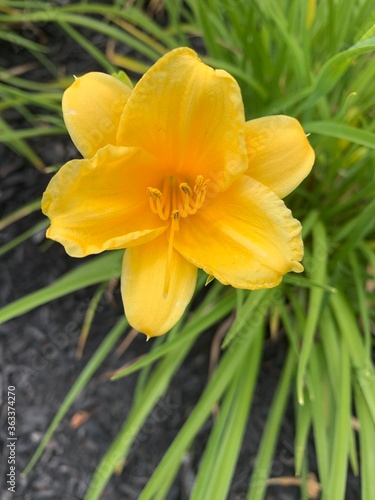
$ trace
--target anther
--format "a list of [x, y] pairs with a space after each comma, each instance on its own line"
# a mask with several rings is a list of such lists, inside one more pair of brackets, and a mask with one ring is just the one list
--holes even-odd
[[178, 220], [180, 218], [180, 214], [179, 210], [173, 210], [171, 215], [174, 220]]
[[148, 187], [147, 191], [149, 196], [155, 199], [157, 198], [161, 198], [162, 196], [162, 195], [161, 191], [155, 188], [149, 187]]
[[179, 226], [180, 212], [179, 210], [173, 210], [171, 214], [172, 222], [172, 226], [174, 226], [174, 230], [177, 231], [179, 230]]
[[192, 194], [192, 190], [188, 184], [186, 183], [181, 183], [179, 186], [179, 187], [183, 192], [185, 194], [189, 196], [193, 195]]
[[194, 188], [194, 192], [197, 193], [201, 190], [204, 184], [205, 183], [204, 178], [202, 175], [198, 175], [195, 182]]
[[192, 190], [188, 184], [184, 182], [179, 185], [180, 190], [182, 191], [182, 195], [183, 197], [182, 202], [183, 202], [181, 215], [182, 217], [186, 217], [191, 211], [191, 199], [193, 194]]

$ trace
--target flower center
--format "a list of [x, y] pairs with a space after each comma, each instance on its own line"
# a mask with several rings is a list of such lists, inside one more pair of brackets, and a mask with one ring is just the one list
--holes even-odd
[[195, 182], [193, 190], [187, 182], [180, 182], [175, 176], [166, 177], [163, 182], [162, 191], [156, 188], [149, 187], [147, 191], [150, 199], [150, 207], [153, 213], [157, 214], [161, 219], [165, 221], [171, 218], [172, 222], [180, 218], [184, 218], [197, 212], [202, 206], [205, 199], [207, 186], [210, 180], [204, 180], [203, 175], [198, 175]]
[[181, 218], [185, 218], [196, 213], [203, 205], [206, 197], [206, 188], [210, 181], [208, 178], [206, 181], [202, 175], [198, 175], [192, 189], [187, 182], [182, 182], [177, 177], [171, 176], [165, 177], [161, 192], [158, 188], [149, 187], [147, 190], [149, 197], [151, 211], [156, 214], [164, 221], [170, 220], [170, 224], [168, 230], [168, 251], [166, 272], [164, 286], [164, 295], [166, 296], [168, 292], [170, 277], [174, 236], [175, 232], [179, 230], [179, 222]]

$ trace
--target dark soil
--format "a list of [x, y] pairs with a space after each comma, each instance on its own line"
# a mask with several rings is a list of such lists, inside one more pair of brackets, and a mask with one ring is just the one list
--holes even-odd
[[[120, 359], [111, 354], [78, 398], [58, 428], [38, 463], [25, 479], [19, 475], [31, 457], [58, 408], [77, 377], [109, 330], [123, 313], [118, 284], [110, 299], [103, 302], [101, 312], [95, 318], [82, 360], [75, 359], [75, 352], [84, 314], [96, 287], [85, 289], [50, 303], [0, 326], [0, 356], [2, 395], [0, 440], [2, 444], [0, 476], [1, 499], [70, 500], [82, 498], [96, 466], [116, 435], [129, 412], [135, 387], [136, 375], [112, 383], [103, 378], [103, 374], [148, 351], [150, 347], [140, 335]], [[155, 412], [151, 414], [132, 449], [122, 473], [110, 481], [102, 498], [135, 500], [168, 447], [191, 412], [207, 381], [209, 350], [214, 332], [207, 332], [200, 338], [157, 407], [157, 426]], [[82, 262], [67, 256], [59, 244], [46, 244], [42, 232], [1, 257], [0, 298], [1, 306], [53, 282], [57, 278]], [[263, 362], [243, 447], [229, 498], [233, 500], [244, 500], [270, 403], [279, 378], [287, 344], [281, 339], [278, 343], [266, 342]], [[40, 197], [50, 177], [41, 173], [4, 146], [0, 144], [0, 218], [29, 202]], [[90, 58], [53, 25], [40, 26], [53, 61], [61, 74], [77, 74], [100, 69]], [[187, 499], [211, 425], [208, 421], [185, 460], [178, 477], [169, 495], [168, 500]], [[16, 387], [16, 494], [7, 491], [6, 479], [8, 450], [6, 446], [6, 391], [9, 384]], [[293, 447], [294, 433], [293, 410], [291, 402], [274, 459], [271, 476], [293, 476]], [[56, 137], [33, 141], [33, 146], [47, 164], [63, 163], [77, 154], [68, 137]], [[30, 55], [4, 42], [0, 43], [0, 66], [13, 67], [29, 61]], [[6, 228], [1, 235], [0, 245], [5, 244], [44, 217], [37, 212]], [[298, 487], [269, 487], [267, 499], [299, 499]], [[350, 477], [346, 499], [360, 499], [359, 479]], [[40, 66], [28, 74], [34, 81], [47, 81], [52, 77]], [[80, 411], [88, 411], [91, 417], [76, 429], [69, 422]], [[4, 117], [15, 127], [25, 128], [24, 119], [14, 113]], [[96, 45], [104, 49], [106, 39], [86, 33]], [[309, 453], [310, 469], [317, 471], [312, 448]]]

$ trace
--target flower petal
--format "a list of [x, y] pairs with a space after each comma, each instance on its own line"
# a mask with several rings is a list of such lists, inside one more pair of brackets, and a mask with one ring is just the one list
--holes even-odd
[[98, 72], [91, 72], [79, 78], [64, 92], [62, 103], [64, 120], [69, 133], [75, 145], [84, 157], [89, 158], [93, 156], [97, 150], [109, 144], [115, 145], [117, 130], [121, 115], [131, 93], [131, 89], [119, 80], [109, 75]]
[[309, 173], [314, 163], [315, 155], [300, 124], [296, 119], [280, 115], [261, 118], [246, 122], [246, 144], [248, 152], [249, 162], [248, 175], [265, 185], [281, 198], [293, 191]]
[[199, 60], [195, 52], [187, 48], [180, 48], [171, 51], [160, 59], [143, 77], [135, 87], [121, 117], [116, 143], [126, 146], [141, 147], [162, 159], [166, 172], [193, 179], [200, 175], [219, 184], [218, 191], [227, 186], [233, 178], [247, 169], [247, 155], [244, 138], [244, 112], [240, 90], [236, 81], [226, 71], [213, 69]]
[[171, 257], [169, 286], [167, 295], [163, 294], [168, 257], [168, 242], [166, 236], [163, 235], [146, 244], [127, 249], [124, 256], [121, 284], [121, 288], [125, 311], [129, 323], [136, 329], [150, 337], [159, 336], [165, 333], [173, 327], [181, 317], [192, 297], [195, 289], [197, 276], [197, 268], [186, 260], [174, 250]]
[[299, 262], [303, 255], [303, 244], [300, 236], [301, 226], [299, 222], [291, 217], [291, 213], [277, 196], [265, 186], [244, 175], [233, 183], [229, 189], [212, 200], [196, 214], [180, 222], [180, 230], [175, 233], [174, 246], [185, 258], [224, 284], [229, 284], [237, 288], [251, 289], [268, 288], [278, 285], [284, 274], [290, 271], [300, 272], [304, 269]]
[[47, 232], [47, 236], [63, 244], [68, 254], [75, 257], [81, 257], [107, 250], [111, 250], [144, 243], [165, 231], [168, 226], [158, 216], [150, 211], [147, 187], [156, 183], [154, 160], [147, 152], [134, 148], [122, 148], [114, 146], [108, 146], [99, 151], [91, 160], [73, 160], [64, 165], [51, 180], [43, 196], [42, 203], [42, 211], [51, 219], [51, 225]]

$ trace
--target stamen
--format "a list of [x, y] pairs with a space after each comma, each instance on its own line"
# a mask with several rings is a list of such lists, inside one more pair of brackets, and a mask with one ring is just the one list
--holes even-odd
[[168, 294], [169, 288], [171, 269], [172, 262], [173, 248], [174, 236], [175, 232], [179, 230], [179, 225], [180, 213], [178, 210], [174, 210], [171, 214], [171, 218], [172, 220], [170, 228], [168, 243], [168, 247], [167, 262], [165, 276], [163, 294], [164, 298], [166, 298]]
[[194, 187], [194, 191], [196, 194], [201, 190], [203, 185], [205, 181], [204, 182], [204, 177], [202, 175], [198, 175], [196, 179]]
[[161, 197], [162, 195], [160, 191], [154, 188], [148, 187], [147, 192], [149, 196], [150, 207], [152, 212], [155, 214], [158, 214], [157, 207], [156, 209], [155, 202], [156, 198]]
[[190, 196], [192, 195], [192, 191], [190, 187], [187, 183], [184, 182], [179, 185], [180, 189], [187, 195]]
[[163, 182], [162, 191], [164, 195], [162, 198], [161, 203], [162, 210], [164, 214], [165, 214], [167, 218], [163, 220], [167, 220], [169, 217], [171, 206], [170, 185], [170, 179], [167, 177], [165, 177]]
[[150, 187], [149, 186], [147, 190], [150, 200], [150, 207], [153, 213], [157, 214], [163, 220], [168, 220], [168, 212], [164, 212], [162, 207], [162, 203], [161, 202], [163, 197], [161, 191], [155, 188]]
[[195, 200], [191, 200], [190, 209], [188, 212], [191, 215], [195, 214], [203, 205], [206, 195], [206, 188], [210, 181], [209, 179], [204, 180], [204, 178], [202, 175], [198, 175], [195, 182], [194, 189], [195, 196]]
[[173, 215], [174, 211], [176, 211], [178, 206], [177, 203], [177, 195], [176, 182], [174, 177], [170, 177], [170, 191], [172, 196], [170, 196], [171, 200], [171, 205], [170, 210], [172, 210], [171, 216], [173, 221]]
[[206, 179], [200, 184], [200, 188], [198, 194], [197, 192], [196, 201], [197, 210], [201, 208], [203, 205], [206, 195], [206, 191], [207, 187], [210, 182], [210, 179]]
[[172, 226], [174, 223], [175, 227], [175, 230], [179, 230], [179, 224], [180, 214], [179, 210], [173, 210], [171, 215], [172, 219]]
[[191, 188], [190, 187], [187, 183], [180, 183], [179, 187], [183, 193], [183, 205], [182, 216], [185, 217], [191, 212], [191, 197], [193, 193]]
[[156, 189], [157, 188], [148, 187], [147, 191], [149, 196], [154, 199], [163, 197], [162, 196], [162, 194], [160, 190]]

